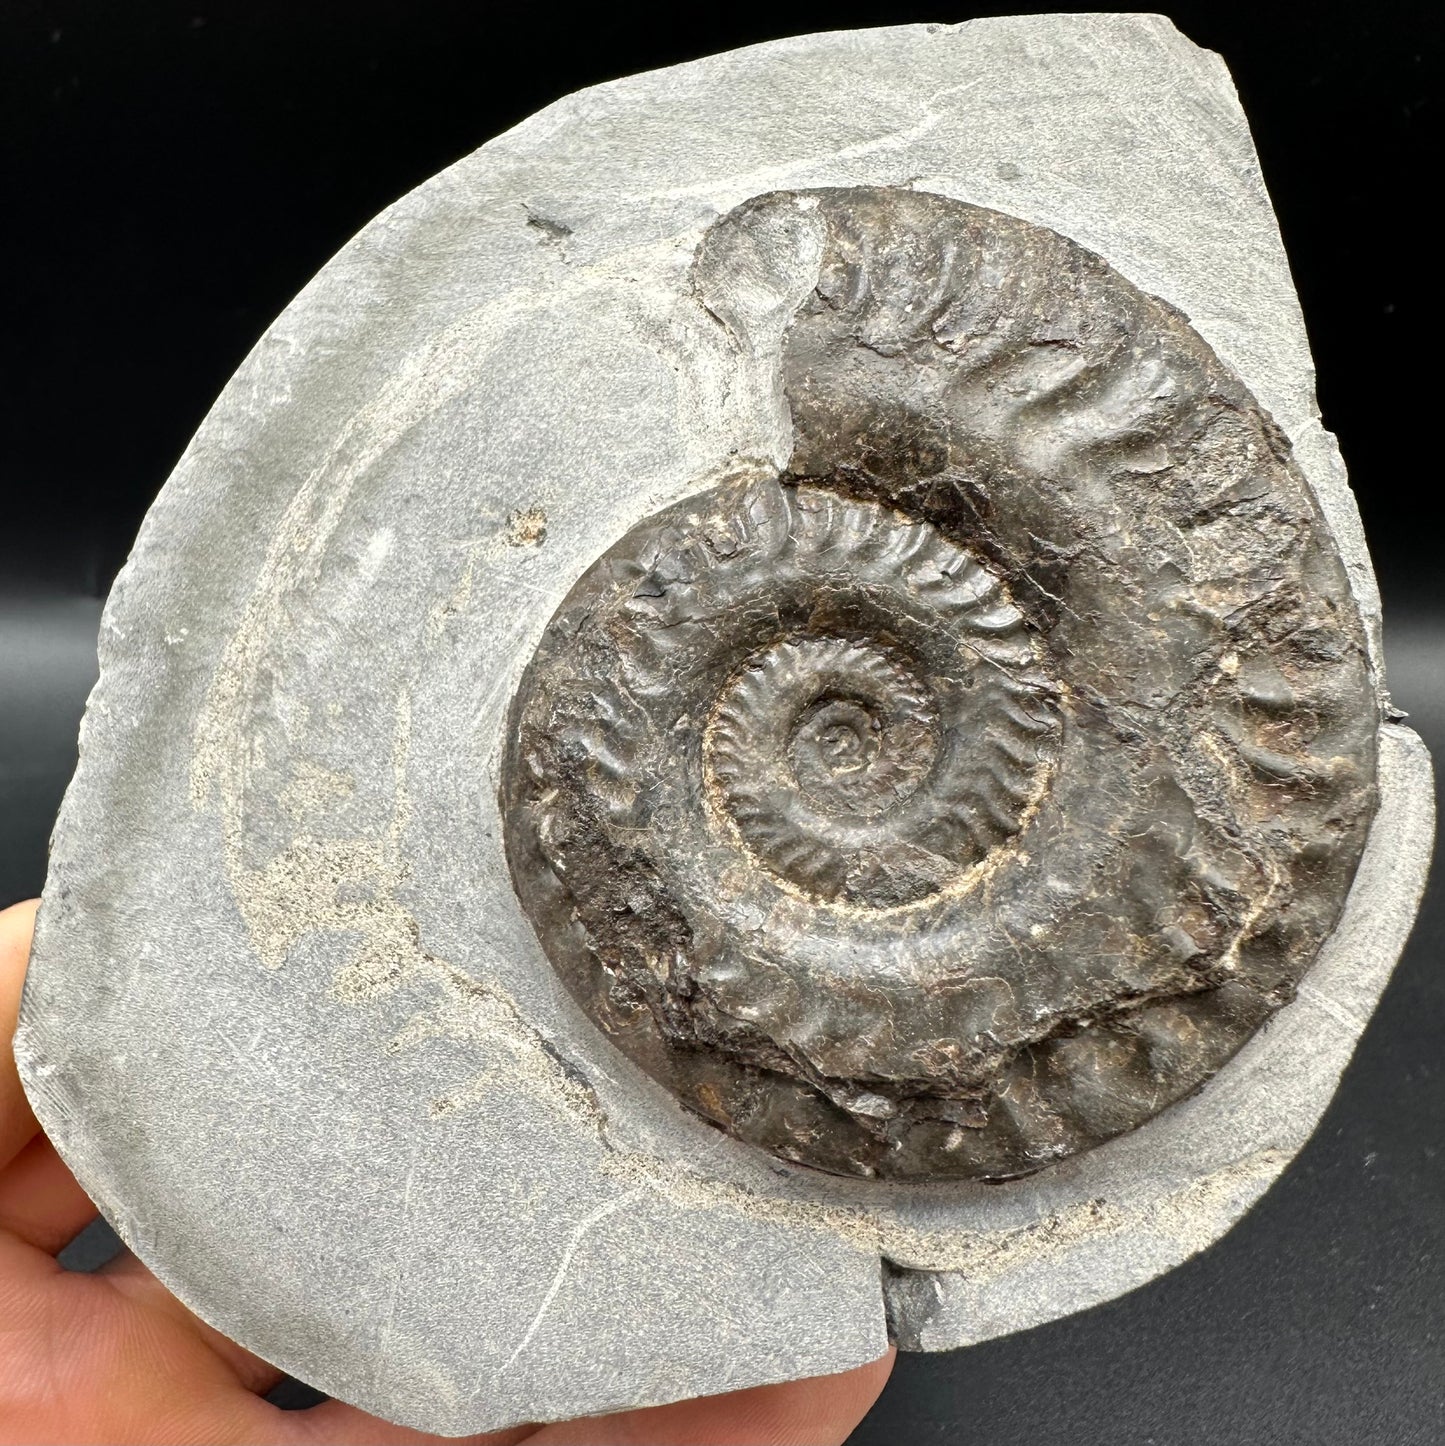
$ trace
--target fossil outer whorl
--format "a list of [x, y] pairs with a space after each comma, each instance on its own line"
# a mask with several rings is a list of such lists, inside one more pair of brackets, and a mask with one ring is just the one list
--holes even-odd
[[787, 476], [721, 481], [637, 524], [580, 579], [547, 628], [515, 699], [502, 789], [512, 876], [545, 946], [576, 997], [621, 1047], [693, 1109], [773, 1153], [834, 1172], [918, 1178], [1014, 1177], [1130, 1130], [1206, 1081], [1292, 992], [1339, 914], [1374, 805], [1375, 705], [1359, 621], [1338, 558], [1278, 429], [1182, 317], [1064, 237], [1004, 215], [907, 189], [770, 193], [715, 224], [694, 266], [698, 298], [744, 349], [775, 344], [796, 443]]

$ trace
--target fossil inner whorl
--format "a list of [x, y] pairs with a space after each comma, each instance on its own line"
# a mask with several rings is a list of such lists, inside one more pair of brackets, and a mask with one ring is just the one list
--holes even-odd
[[1376, 706], [1359, 617], [1336, 550], [1280, 431], [1184, 319], [1064, 237], [1010, 217], [905, 189], [776, 193], [748, 202], [710, 228], [694, 266], [699, 326], [723, 326], [744, 377], [736, 395], [777, 396], [765, 368], [779, 367], [795, 443], [787, 473], [716, 482], [636, 523], [578, 580], [546, 628], [512, 705], [501, 785], [506, 850], [519, 896], [567, 987], [616, 1044], [696, 1112], [777, 1155], [834, 1172], [925, 1179], [1022, 1175], [1132, 1129], [1206, 1082], [1293, 991], [1338, 917], [1374, 806]]
[[[763, 645], [724, 685], [703, 734], [704, 797], [753, 858], [807, 899], [883, 908], [908, 904], [956, 884], [991, 848], [1017, 832], [1036, 798], [1052, 754], [1053, 728], [1033, 642], [998, 578], [931, 528], [872, 504], [765, 486], [740, 494], [739, 513], [753, 520], [774, 516], [787, 535], [775, 543], [743, 526], [744, 546], [767, 548], [767, 587], [811, 588], [834, 599], [834, 628], [853, 628], [853, 635], [810, 631], [810, 622]], [[713, 572], [713, 585], [742, 579], [742, 548]], [[738, 640], [719, 640], [719, 651], [736, 650]], [[980, 679], [979, 668], [999, 670]]]
[[882, 850], [892, 843], [915, 848], [908, 804], [938, 754], [937, 709], [930, 691], [911, 669], [878, 647], [846, 638], [797, 636], [774, 643], [729, 682], [704, 736], [704, 770], [710, 796], [735, 826], [746, 847], [771, 871], [818, 899], [897, 904], [905, 893], [928, 894], [939, 886], [930, 850], [911, 890], [882, 879]]

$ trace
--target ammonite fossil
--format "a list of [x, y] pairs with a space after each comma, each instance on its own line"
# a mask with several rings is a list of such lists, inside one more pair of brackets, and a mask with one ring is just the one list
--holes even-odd
[[1132, 1129], [1204, 1083], [1293, 991], [1337, 917], [1372, 811], [1376, 712], [1358, 619], [1339, 563], [1280, 431], [1182, 316], [1061, 235], [998, 213], [914, 190], [883, 188], [764, 194], [714, 224], [693, 267], [698, 296], [742, 346], [774, 315], [781, 389], [796, 443], [784, 476], [746, 465], [646, 519], [605, 550], [552, 618], [515, 697], [503, 788], [508, 853], [519, 895], [570, 990], [617, 1045], [700, 1115], [778, 1155], [832, 1172], [909, 1178], [1016, 1177]]
[[330, 261], [268, 330], [221, 394], [156, 501], [105, 611], [77, 773], [58, 819], [14, 1048], [34, 1115], [123, 1242], [202, 1320], [329, 1395], [422, 1431], [457, 1437], [850, 1370], [885, 1350], [953, 1350], [1118, 1297], [1221, 1238], [1298, 1153], [1325, 1110], [1406, 938], [1429, 864], [1433, 790], [1427, 752], [1387, 709], [1374, 583], [1353, 497], [1314, 408], [1310, 351], [1246, 123], [1224, 68], [1155, 15], [1052, 15], [797, 36], [564, 97], [394, 203]]

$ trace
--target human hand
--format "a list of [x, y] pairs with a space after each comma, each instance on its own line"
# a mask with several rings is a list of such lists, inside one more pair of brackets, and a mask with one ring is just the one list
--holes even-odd
[[[54, 1257], [98, 1213], [41, 1131], [18, 1082], [12, 1042], [36, 906], [32, 901], [0, 912], [0, 1444], [181, 1443], [348, 1443], [359, 1446], [452, 1441], [397, 1427], [335, 1400], [301, 1411], [285, 1411], [263, 1399], [283, 1374], [197, 1319], [128, 1251], [91, 1275], [66, 1271]], [[878, 1396], [892, 1368], [893, 1353], [849, 1372], [611, 1415], [471, 1437], [466, 1442], [550, 1446], [812, 1446], [843, 1442]]]

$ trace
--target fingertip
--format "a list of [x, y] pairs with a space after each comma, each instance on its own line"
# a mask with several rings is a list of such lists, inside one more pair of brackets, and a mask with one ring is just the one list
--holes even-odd
[[841, 1446], [877, 1400], [891, 1373], [896, 1353], [891, 1345], [883, 1355], [863, 1365], [833, 1374], [756, 1387], [656, 1407], [551, 1425], [530, 1439], [534, 1446]]
[[36, 915], [40, 903], [39, 899], [29, 899], [14, 904], [0, 911], [0, 971], [7, 976], [17, 969], [22, 977], [28, 960]]
[[0, 1173], [0, 1229], [5, 1229], [31, 1245], [52, 1255], [59, 1251], [99, 1214], [97, 1210], [45, 1136], [37, 1134]]
[[22, 927], [28, 927], [38, 909], [40, 900], [37, 896], [16, 903], [0, 910], [0, 927], [10, 927], [12, 919], [23, 921]]
[[461, 1438], [434, 1436], [390, 1423], [337, 1400], [329, 1400], [300, 1411], [284, 1413], [286, 1440], [306, 1446], [402, 1446], [509, 1446], [527, 1439], [536, 1428], [521, 1426], [502, 1431]]
[[10, 1032], [14, 1026], [14, 1007], [18, 1005], [19, 991], [28, 961], [39, 899], [29, 899], [0, 910], [0, 995], [1, 1003], [0, 1023]]
[[29, 955], [38, 900], [28, 900], [0, 911], [0, 1169], [8, 1165], [39, 1129], [20, 1084], [13, 1056], [12, 1044]]
[[10, 906], [0, 911], [0, 1040], [7, 1058], [9, 1041], [14, 1031], [23, 981], [28, 963], [39, 900], [31, 899]]

